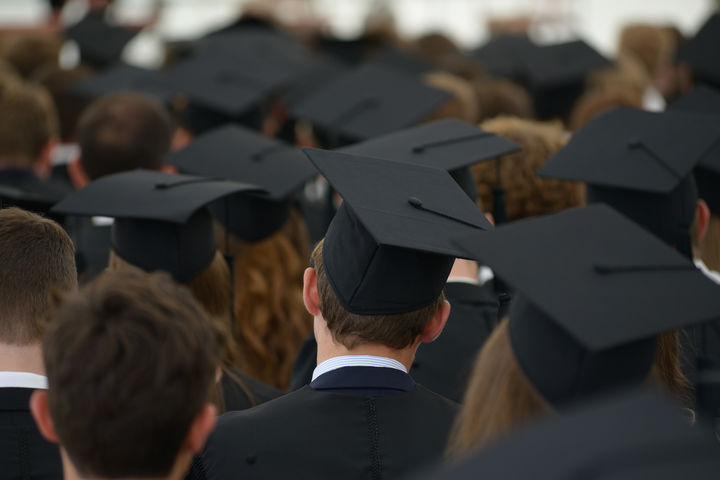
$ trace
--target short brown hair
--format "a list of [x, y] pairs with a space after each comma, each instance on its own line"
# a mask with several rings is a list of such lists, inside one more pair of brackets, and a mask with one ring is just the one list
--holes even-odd
[[45, 89], [39, 86], [24, 84], [8, 80], [0, 82], [0, 165], [31, 165], [37, 161], [50, 140], [57, 132], [57, 117], [51, 97]]
[[334, 339], [349, 349], [353, 348], [359, 345], [370, 343], [381, 344], [394, 349], [402, 349], [411, 345], [422, 332], [429, 321], [441, 306], [445, 298], [442, 293], [433, 303], [421, 309], [406, 313], [387, 315], [360, 315], [349, 312], [342, 307], [327, 278], [322, 259], [322, 252], [323, 240], [312, 251], [310, 265], [316, 270], [317, 287], [320, 303], [320, 310]]
[[50, 307], [50, 297], [54, 290], [69, 291], [77, 289], [77, 278], [73, 243], [64, 230], [55, 222], [18, 208], [0, 209], [0, 316], [3, 320], [0, 324], [0, 342], [15, 345], [24, 345], [41, 341]]
[[161, 166], [163, 157], [169, 150], [172, 133], [172, 126], [169, 114], [161, 104], [149, 97], [131, 92], [120, 92], [107, 95], [90, 105], [78, 121], [77, 139], [81, 149], [81, 163], [88, 177], [93, 180], [109, 174], [132, 170], [137, 168], [156, 169]]
[[580, 183], [536, 177], [535, 173], [547, 160], [566, 143], [565, 134], [560, 124], [533, 121], [510, 117], [498, 117], [481, 124], [481, 128], [519, 143], [523, 150], [493, 160], [477, 164], [472, 167], [477, 185], [478, 195], [482, 202], [483, 207], [490, 211], [494, 208], [492, 189], [500, 183], [506, 191], [506, 216], [509, 221], [557, 212], [566, 209], [580, 206], [585, 203], [584, 190]]
[[204, 311], [186, 288], [177, 285], [165, 274], [149, 274], [129, 271], [105, 274], [76, 294], [70, 296], [54, 315], [43, 346], [49, 386], [48, 395], [49, 410], [61, 445], [80, 475], [110, 478], [131, 477], [158, 477], [167, 475], [173, 466], [192, 421], [207, 402], [218, 364], [216, 336]]

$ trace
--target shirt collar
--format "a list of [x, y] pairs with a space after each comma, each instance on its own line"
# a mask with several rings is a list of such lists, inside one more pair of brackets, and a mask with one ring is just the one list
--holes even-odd
[[322, 374], [341, 368], [351, 366], [375, 367], [382, 368], [392, 368], [407, 373], [406, 367], [398, 361], [390, 358], [378, 356], [366, 355], [345, 355], [331, 358], [322, 362], [314, 369], [312, 377], [313, 381]]
[[48, 389], [47, 377], [45, 376], [27, 372], [0, 371], [0, 388], [20, 388], [43, 389]]

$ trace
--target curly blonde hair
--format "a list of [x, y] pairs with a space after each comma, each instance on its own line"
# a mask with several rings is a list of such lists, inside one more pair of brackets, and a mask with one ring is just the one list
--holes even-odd
[[506, 220], [511, 221], [555, 212], [583, 205], [585, 201], [585, 194], [581, 184], [572, 182], [536, 177], [535, 173], [546, 161], [566, 143], [566, 135], [559, 123], [547, 123], [511, 117], [502, 116], [481, 123], [483, 129], [514, 141], [521, 146], [522, 150], [493, 160], [477, 164], [472, 167], [476, 179], [478, 194], [484, 208], [489, 212], [494, 208], [492, 191], [495, 186], [500, 185], [506, 190]]

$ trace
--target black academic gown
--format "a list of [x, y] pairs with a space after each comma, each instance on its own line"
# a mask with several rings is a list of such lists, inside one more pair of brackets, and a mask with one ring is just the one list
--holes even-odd
[[[445, 294], [452, 307], [450, 316], [442, 334], [432, 343], [421, 345], [417, 352], [411, 371], [413, 377], [417, 382], [431, 390], [457, 402], [461, 400], [468, 377], [471, 371], [475, 356], [498, 322], [498, 301], [490, 282], [482, 286], [457, 282], [448, 282], [445, 287]], [[296, 390], [309, 382], [316, 364], [317, 346], [312, 333], [301, 346], [293, 368], [290, 390]]]
[[0, 477], [4, 480], [59, 480], [63, 478], [60, 456], [57, 446], [45, 440], [39, 432], [29, 409], [29, 403], [30, 397], [34, 390], [29, 388], [0, 388]]
[[233, 411], [244, 410], [256, 406], [283, 395], [283, 391], [263, 383], [243, 373], [234, 370], [230, 375], [224, 371], [221, 380], [225, 405], [225, 411]]
[[452, 422], [457, 410], [456, 404], [416, 384], [407, 373], [388, 368], [364, 367], [345, 367], [321, 375], [311, 385], [249, 410], [228, 413], [222, 416], [203, 453], [194, 463], [189, 478], [211, 480], [304, 478], [317, 480], [398, 478], [441, 458]]
[[[0, 169], [0, 207], [14, 206], [41, 214], [46, 214], [50, 207], [61, 200], [72, 191], [66, 186], [52, 180], [42, 180], [36, 176], [32, 170], [13, 168]], [[61, 221], [60, 217], [51, 217]]]

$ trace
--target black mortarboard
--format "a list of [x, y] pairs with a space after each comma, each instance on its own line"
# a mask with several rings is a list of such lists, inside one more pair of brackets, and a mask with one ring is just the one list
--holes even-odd
[[700, 29], [695, 36], [680, 46], [678, 54], [679, 59], [688, 63], [692, 70], [695, 78], [698, 82], [711, 84], [715, 86], [720, 86], [720, 50], [717, 45], [720, 45], [720, 13], [714, 13]]
[[474, 480], [478, 478], [490, 480], [575, 480], [579, 479], [616, 480], [704, 480], [716, 477], [720, 467], [720, 446], [707, 425], [691, 425], [687, 412], [654, 391], [633, 390], [584, 405], [525, 428], [481, 450], [466, 459], [414, 477], [417, 480]]
[[166, 162], [175, 166], [182, 172], [231, 180], [260, 186], [268, 193], [260, 195], [244, 192], [229, 196], [212, 203], [210, 208], [215, 217], [232, 233], [247, 241], [258, 241], [273, 233], [284, 224], [290, 209], [290, 196], [302, 187], [304, 183], [316, 174], [315, 168], [301, 152], [283, 142], [263, 136], [255, 132], [236, 125], [228, 125], [206, 133], [198, 137], [185, 148], [166, 157]]
[[132, 91], [149, 95], [164, 103], [169, 103], [173, 97], [174, 90], [163, 82], [160, 75], [157, 71], [149, 70], [125, 64], [118, 64], [105, 69], [100, 73], [73, 87], [73, 92], [84, 97], [94, 99], [113, 92], [122, 91]]
[[414, 75], [419, 75], [437, 69], [433, 65], [420, 56], [409, 51], [403, 50], [397, 47], [387, 46], [370, 56], [368, 63], [372, 63], [403, 72]]
[[94, 181], [84, 188], [70, 195], [54, 207], [51, 211], [68, 215], [87, 216], [106, 216], [115, 218], [112, 229], [112, 249], [124, 260], [146, 271], [162, 270], [168, 272], [179, 282], [189, 281], [198, 275], [212, 263], [216, 249], [211, 216], [203, 206], [223, 196], [239, 192], [261, 191], [258, 187], [236, 182], [183, 175], [174, 175], [144, 170], [136, 170], [106, 176]]
[[646, 378], [655, 357], [656, 337], [660, 333], [720, 319], [720, 287], [707, 278], [687, 259], [606, 205], [594, 205], [585, 208], [508, 224], [484, 235], [473, 235], [458, 242], [468, 255], [488, 265], [517, 291], [510, 309], [509, 329], [511, 345], [521, 368], [535, 388], [555, 407], [628, 384], [640, 383]]
[[80, 50], [81, 59], [86, 62], [101, 67], [106, 66], [119, 61], [124, 48], [131, 39], [137, 34], [133, 31], [110, 25], [104, 19], [102, 13], [91, 12], [78, 22], [65, 30], [64, 35], [77, 43]]
[[540, 48], [525, 35], [500, 35], [491, 39], [486, 43], [471, 54], [480, 61], [489, 74], [505, 77], [517, 82], [523, 82], [525, 77], [526, 70], [525, 66], [528, 58], [534, 56]]
[[[707, 202], [712, 212], [720, 215], [720, 141], [718, 141], [696, 166], [694, 174], [699, 196]], [[720, 91], [704, 86], [698, 86], [691, 92], [681, 97], [669, 106], [670, 111], [684, 111], [709, 114], [716, 117], [715, 121], [720, 118]]]
[[608, 203], [689, 257], [691, 257], [689, 233], [696, 209], [697, 190], [690, 172], [720, 137], [720, 123], [709, 121], [706, 115], [670, 112], [658, 113], [625, 107], [619, 107], [603, 113], [593, 118], [536, 173], [544, 177], [587, 182], [587, 203], [599, 202]]
[[303, 149], [309, 158], [344, 199], [328, 229], [322, 251], [325, 270], [329, 281], [339, 301], [347, 311], [361, 315], [394, 314], [418, 310], [432, 303], [441, 293], [454, 260], [461, 252], [451, 240], [457, 236], [493, 228], [444, 169], [313, 149]]
[[535, 110], [540, 118], [567, 118], [575, 102], [583, 92], [586, 78], [592, 71], [610, 66], [611, 62], [582, 40], [576, 40], [570, 42], [539, 47], [532, 55], [528, 55], [525, 59], [525, 74], [527, 83], [534, 100]]
[[448, 170], [471, 199], [475, 200], [477, 196], [475, 180], [468, 166], [483, 161], [520, 150], [520, 146], [514, 142], [457, 119], [450, 118], [438, 120], [430, 123], [398, 131], [349, 146], [339, 150], [345, 153], [434, 166]]
[[359, 141], [407, 127], [418, 123], [451, 98], [449, 93], [427, 86], [419, 78], [374, 64], [366, 64], [341, 75], [293, 107], [292, 112], [296, 118], [310, 120], [313, 124], [326, 133], [332, 146]]

